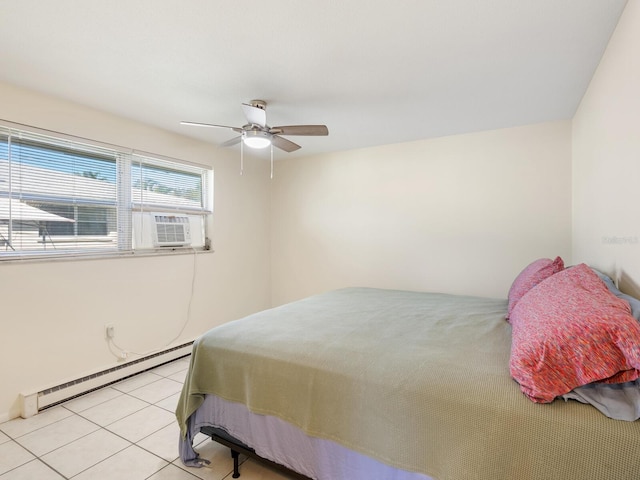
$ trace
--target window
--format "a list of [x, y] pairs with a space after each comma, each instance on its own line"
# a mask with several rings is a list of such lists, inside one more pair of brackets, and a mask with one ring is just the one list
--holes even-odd
[[39, 223], [39, 236], [43, 237], [43, 243], [48, 236], [70, 236], [75, 237], [76, 241], [87, 240], [82, 237], [107, 237], [111, 232], [117, 232], [116, 211], [116, 207], [98, 207], [44, 203], [40, 202], [29, 202], [30, 205], [42, 210], [67, 219], [72, 220], [70, 222], [58, 221], [43, 221]]
[[154, 219], [159, 211], [164, 215], [178, 215], [188, 232], [181, 243], [171, 243], [171, 247], [182, 246], [201, 247], [205, 245], [207, 216], [211, 214], [210, 203], [212, 169], [174, 160], [129, 151], [56, 135], [49, 135], [0, 126], [0, 259], [43, 254], [115, 253], [154, 248], [159, 244], [152, 239], [157, 235]]
[[131, 171], [132, 183], [132, 200], [135, 210], [166, 210], [189, 211], [196, 213], [201, 212], [204, 207], [204, 202], [203, 198], [204, 188], [203, 176], [200, 169], [195, 168], [191, 169], [185, 166], [177, 170], [175, 163], [133, 154], [132, 159]]

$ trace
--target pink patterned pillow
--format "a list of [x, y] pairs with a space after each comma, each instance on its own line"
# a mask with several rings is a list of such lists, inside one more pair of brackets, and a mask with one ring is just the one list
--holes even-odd
[[511, 375], [520, 385], [521, 390], [534, 402], [547, 403], [579, 386], [598, 381], [606, 383], [619, 383], [638, 379], [640, 366], [640, 323], [631, 316], [629, 304], [610, 293], [606, 286], [586, 264], [580, 264], [552, 276], [531, 289], [516, 305], [511, 315], [512, 339], [510, 366]]
[[508, 310], [506, 318], [509, 319], [514, 308], [518, 301], [532, 288], [545, 279], [564, 269], [564, 263], [561, 257], [557, 256], [555, 260], [544, 258], [538, 259], [527, 266], [516, 278], [511, 286], [508, 295]]

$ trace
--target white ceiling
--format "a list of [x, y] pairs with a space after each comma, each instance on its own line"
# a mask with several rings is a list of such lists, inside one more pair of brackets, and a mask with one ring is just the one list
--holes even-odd
[[241, 103], [260, 98], [268, 102], [267, 119], [270, 125], [327, 124], [330, 137], [289, 137], [304, 147], [295, 153], [279, 152], [277, 156], [298, 156], [569, 118], [573, 117], [627, 0], [397, 0], [393, 2], [370, 0], [112, 0], [0, 1], [0, 80], [63, 98], [186, 135], [219, 144], [236, 135], [232, 131], [182, 126], [181, 120], [237, 126], [245, 124]]

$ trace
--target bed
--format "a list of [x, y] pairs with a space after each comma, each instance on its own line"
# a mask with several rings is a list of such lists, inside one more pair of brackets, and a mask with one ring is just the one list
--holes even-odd
[[[346, 288], [317, 295], [213, 328], [194, 343], [190, 366], [176, 412], [181, 429], [180, 456], [185, 465], [198, 466], [203, 464], [191, 442], [201, 430], [224, 444], [225, 436], [234, 451], [243, 448], [305, 477], [322, 480], [403, 480], [612, 479], [640, 479], [640, 422], [614, 420], [581, 401], [556, 399], [543, 405], [525, 393], [524, 386], [513, 378], [512, 341], [518, 315], [510, 311], [510, 300], [489, 298], [367, 288]], [[636, 381], [631, 372], [623, 381]], [[543, 279], [528, 287], [532, 292]]]

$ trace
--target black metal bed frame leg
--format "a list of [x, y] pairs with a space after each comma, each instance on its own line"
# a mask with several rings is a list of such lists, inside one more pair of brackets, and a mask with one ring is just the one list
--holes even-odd
[[234, 466], [232, 478], [240, 478], [239, 465], [239, 458], [240, 454], [256, 460], [278, 471], [283, 472], [290, 477], [301, 480], [311, 480], [310, 478], [294, 471], [282, 465], [262, 457], [256, 453], [253, 449], [232, 436], [222, 429], [217, 427], [205, 426], [200, 429], [201, 432], [211, 437], [211, 439], [229, 448], [233, 459]]
[[234, 478], [238, 478], [240, 477], [239, 466], [239, 452], [235, 451], [236, 450], [231, 449], [231, 455], [233, 459], [233, 472], [232, 477]]

